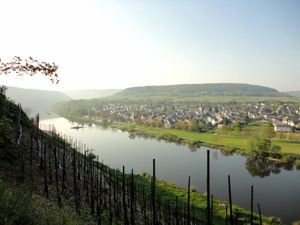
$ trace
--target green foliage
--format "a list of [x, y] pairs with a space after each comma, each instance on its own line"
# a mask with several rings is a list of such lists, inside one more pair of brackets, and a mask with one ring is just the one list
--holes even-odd
[[19, 189], [11, 187], [6, 184], [0, 179], [0, 225], [85, 225], [89, 218], [86, 213], [83, 213], [81, 217], [77, 216], [72, 212], [68, 209], [63, 209], [59, 208], [49, 201], [41, 197], [33, 195], [31, 193], [26, 185], [23, 186]]
[[279, 161], [279, 163], [284, 164], [291, 164], [295, 162], [295, 158], [291, 156], [286, 156], [282, 157]]
[[198, 125], [199, 131], [203, 131], [205, 128], [205, 124], [204, 123], [200, 121], [199, 123], [198, 121]]
[[178, 121], [175, 126], [176, 129], [183, 130], [187, 130], [188, 128], [188, 124], [183, 121]]
[[[186, 205], [188, 193], [186, 188], [181, 188], [177, 187], [173, 184], [160, 180], [156, 180], [156, 192], [158, 197], [159, 195], [161, 199], [165, 201], [169, 201], [174, 208], [176, 204], [175, 200], [178, 196], [179, 205]], [[196, 191], [192, 185], [190, 196], [191, 205], [195, 206], [194, 211], [195, 215], [198, 219], [205, 220], [206, 216], [206, 208], [207, 204], [206, 199], [207, 199], [206, 194], [201, 194]], [[214, 199], [214, 209], [213, 218], [214, 224], [224, 224], [225, 216], [226, 202]], [[135, 180], [136, 184], [141, 185], [150, 198], [151, 188], [150, 184], [151, 180], [151, 176], [145, 173], [135, 176]], [[235, 205], [233, 205], [233, 211], [239, 211], [239, 221], [245, 221], [245, 224], [248, 224], [250, 216], [250, 212]], [[263, 216], [263, 224], [281, 224], [277, 219]], [[258, 223], [258, 214], [254, 213], [254, 219], [255, 223]]]
[[275, 133], [273, 125], [269, 123], [265, 123], [261, 129], [260, 130], [259, 135], [263, 138], [272, 138], [276, 136], [276, 131]]
[[0, 117], [4, 115], [5, 115], [6, 109], [6, 92], [7, 88], [4, 86], [0, 86]]
[[5, 145], [8, 141], [9, 140], [7, 136], [8, 136], [11, 131], [13, 130], [12, 125], [12, 120], [9, 119], [5, 117], [4, 117], [0, 119], [0, 146], [1, 146]]
[[235, 121], [231, 126], [232, 129], [236, 132], [240, 132], [241, 130], [241, 125], [240, 121]]
[[12, 129], [12, 120], [5, 117], [3, 118], [1, 118], [0, 121], [0, 129], [1, 135], [3, 135], [7, 134], [12, 131], [13, 127]]
[[7, 87], [3, 85], [1, 86], [0, 87], [0, 96], [4, 96], [5, 98], [6, 95]]
[[271, 152], [278, 153], [280, 153], [281, 149], [281, 146], [277, 145], [273, 145], [271, 148]]
[[[254, 136], [254, 137], [250, 139], [249, 143], [249, 147], [251, 151], [255, 153], [255, 155], [263, 155], [265, 153], [269, 152], [271, 149], [271, 140], [267, 138], [265, 138], [258, 136]], [[274, 148], [277, 149], [277, 147]]]
[[199, 130], [199, 127], [197, 121], [194, 119], [190, 120], [190, 121], [188, 125], [188, 130], [190, 131], [194, 131], [194, 132]]
[[261, 152], [264, 151], [269, 151], [271, 146], [271, 140], [266, 138], [262, 138], [264, 139], [259, 139], [257, 143], [256, 142], [257, 150]]
[[163, 123], [160, 119], [156, 118], [152, 121], [152, 126], [155, 127], [163, 127]]
[[298, 158], [295, 163], [297, 169], [300, 169], [300, 160]]
[[2, 221], [2, 224], [9, 225], [13, 225], [32, 224], [36, 224], [34, 220], [35, 220], [35, 217], [32, 217], [33, 206], [32, 204], [31, 197], [28, 192], [16, 191], [11, 191], [7, 189], [7, 188], [1, 180], [0, 187], [0, 221]]

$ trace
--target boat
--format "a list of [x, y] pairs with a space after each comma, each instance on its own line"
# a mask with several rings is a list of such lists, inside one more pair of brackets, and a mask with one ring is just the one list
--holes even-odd
[[78, 125], [71, 127], [71, 129], [79, 129], [85, 127], [82, 125], [80, 126]]

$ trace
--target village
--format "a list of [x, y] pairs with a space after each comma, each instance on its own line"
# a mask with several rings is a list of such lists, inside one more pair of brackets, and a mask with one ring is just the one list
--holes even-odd
[[242, 125], [246, 125], [252, 121], [258, 121], [272, 124], [275, 132], [300, 132], [300, 106], [293, 103], [271, 103], [261, 102], [259, 103], [226, 103], [218, 104], [206, 103], [202, 104], [190, 103], [180, 103], [140, 104], [118, 103], [108, 103], [91, 109], [88, 115], [84, 116], [91, 118], [95, 121], [102, 119], [110, 123], [120, 124], [128, 122], [155, 127], [162, 127], [168, 129], [178, 129], [196, 131], [202, 131], [216, 128], [221, 129], [222, 127], [238, 123]]

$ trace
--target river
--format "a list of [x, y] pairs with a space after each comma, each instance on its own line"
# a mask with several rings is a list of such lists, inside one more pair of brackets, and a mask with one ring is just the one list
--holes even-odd
[[[104, 128], [100, 126], [87, 126], [82, 129], [69, 129], [74, 125], [64, 118], [59, 117], [55, 118], [41, 120], [42, 124], [50, 124], [55, 126], [56, 130], [69, 135], [87, 145], [106, 164], [112, 167], [121, 169], [124, 164], [126, 168], [126, 172], [130, 172], [132, 167], [136, 173], [146, 172], [152, 174], [152, 159], [156, 158], [156, 169], [158, 178], [174, 183], [179, 186], [186, 187], [188, 182], [188, 176], [191, 176], [191, 185], [195, 187], [198, 192], [206, 192], [206, 150], [209, 148], [203, 147], [196, 149], [191, 149], [185, 145], [180, 145], [143, 137], [132, 137], [126, 132], [110, 128]], [[231, 180], [233, 203], [245, 208], [250, 209], [250, 189], [252, 184], [254, 187], [254, 206], [260, 203], [263, 215], [279, 217], [287, 224], [300, 219], [300, 171], [292, 167], [281, 168], [273, 162], [267, 162], [249, 158], [236, 154], [230, 155], [226, 155], [220, 150], [211, 149], [211, 192], [216, 198], [228, 200], [228, 193], [227, 176], [231, 175]]]

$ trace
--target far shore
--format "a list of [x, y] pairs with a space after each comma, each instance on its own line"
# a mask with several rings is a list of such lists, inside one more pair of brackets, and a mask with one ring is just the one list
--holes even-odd
[[[72, 121], [76, 121], [79, 123], [93, 124], [111, 127], [116, 128], [129, 133], [133, 135], [140, 135], [145, 137], [149, 137], [170, 142], [188, 145], [191, 148], [198, 148], [202, 146], [217, 149], [222, 151], [226, 154], [230, 154], [237, 153], [241, 155], [253, 157], [257, 156], [249, 149], [249, 139], [244, 137], [235, 137], [228, 135], [221, 135], [214, 133], [210, 133], [204, 132], [202, 133], [183, 130], [152, 127], [148, 127], [143, 125], [139, 125], [131, 123], [125, 123], [121, 124], [111, 123], [107, 124], [100, 121], [99, 119], [98, 121], [81, 118], [70, 118], [64, 117]], [[272, 139], [272, 144], [282, 146], [282, 148], [278, 159], [268, 155], [264, 159], [274, 161], [281, 165], [288, 164], [295, 164], [297, 168], [300, 168], [300, 141], [292, 141], [281, 139]]]

